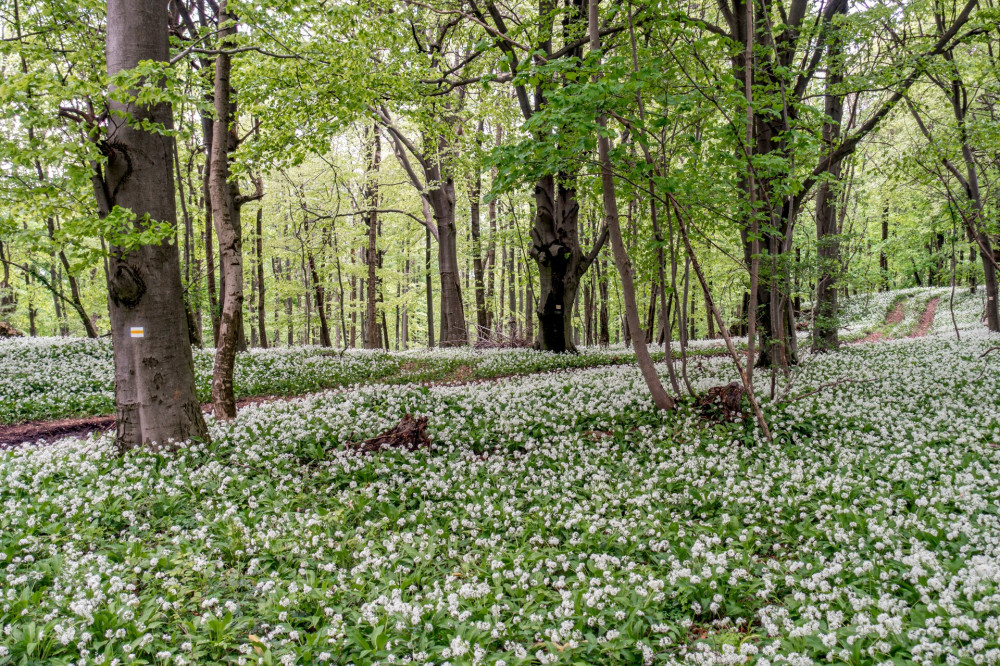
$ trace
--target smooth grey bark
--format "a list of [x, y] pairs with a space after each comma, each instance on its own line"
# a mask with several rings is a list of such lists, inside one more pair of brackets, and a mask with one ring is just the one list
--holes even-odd
[[[184, 309], [178, 247], [166, 239], [159, 244], [138, 246], [129, 252], [112, 245], [108, 262], [108, 294], [115, 367], [116, 441], [121, 450], [141, 446], [160, 448], [191, 438], [209, 438], [195, 390], [193, 362]], [[171, 137], [136, 127], [134, 121], [145, 121], [169, 128], [173, 126], [171, 105], [164, 103], [149, 107], [116, 101], [112, 92], [104, 173], [95, 172], [94, 185], [100, 213], [106, 215], [115, 205], [133, 211], [136, 230], [146, 227], [149, 220], [176, 224]], [[106, 42], [107, 70], [110, 77], [137, 66], [142, 61], [168, 61], [168, 16], [164, 5], [142, 0], [109, 0]], [[131, 337], [132, 330], [142, 327], [143, 337]]]

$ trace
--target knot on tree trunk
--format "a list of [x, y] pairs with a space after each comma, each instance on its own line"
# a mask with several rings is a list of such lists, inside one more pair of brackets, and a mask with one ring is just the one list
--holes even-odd
[[361, 452], [375, 452], [392, 448], [403, 449], [409, 451], [413, 451], [430, 446], [431, 442], [426, 433], [427, 417], [414, 418], [411, 414], [406, 414], [399, 424], [379, 435], [359, 443], [348, 444], [352, 448]]
[[109, 281], [109, 293], [112, 300], [117, 306], [129, 308], [135, 307], [146, 292], [147, 286], [139, 271], [134, 267], [125, 263], [118, 263]]

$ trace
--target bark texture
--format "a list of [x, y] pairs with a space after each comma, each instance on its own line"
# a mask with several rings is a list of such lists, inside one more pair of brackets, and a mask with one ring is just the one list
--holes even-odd
[[[814, 351], [826, 351], [836, 349], [839, 345], [838, 331], [839, 327], [837, 278], [840, 271], [839, 219], [837, 202], [842, 162], [832, 162], [828, 164], [829, 178], [820, 183], [817, 194], [816, 211], [817, 252], [819, 270], [814, 313], [813, 347]], [[843, 81], [843, 42], [840, 32], [840, 22], [848, 13], [848, 0], [841, 0], [833, 17], [831, 28], [832, 36], [827, 49], [828, 64], [826, 81], [825, 112], [827, 118], [823, 128], [823, 141], [828, 158], [832, 157], [841, 136], [841, 126], [844, 114], [844, 98], [839, 88]]]
[[[229, 154], [235, 147], [235, 136], [230, 127], [233, 120], [230, 79], [231, 59], [227, 53], [220, 51], [215, 64], [215, 101], [216, 117], [213, 127], [209, 172], [209, 186], [214, 225], [219, 245], [219, 258], [223, 288], [212, 388], [213, 407], [217, 418], [228, 419], [236, 417], [236, 407], [233, 384], [236, 353], [240, 344], [244, 295], [243, 282], [242, 239], [239, 207], [229, 179]], [[227, 37], [236, 33], [235, 25], [229, 24], [230, 17], [226, 10], [226, 0], [222, 0], [219, 5], [220, 42], [224, 44]]]
[[[192, 354], [188, 339], [177, 246], [165, 240], [159, 244], [141, 246], [128, 253], [112, 246], [108, 267], [109, 308], [114, 351], [117, 442], [121, 449], [143, 446], [155, 448], [191, 438], [207, 439], [208, 435], [195, 390]], [[172, 128], [172, 112], [168, 103], [145, 108], [113, 101], [105, 148], [107, 162], [103, 176], [95, 178], [95, 192], [101, 214], [107, 214], [113, 206], [128, 208], [136, 215], [134, 224], [141, 229], [149, 219], [176, 224], [171, 138], [131, 126], [125, 116]], [[108, 75], [136, 67], [140, 61], [166, 61], [168, 57], [168, 16], [164, 5], [146, 0], [109, 0], [106, 45]], [[143, 337], [131, 337], [132, 330], [142, 327]]]

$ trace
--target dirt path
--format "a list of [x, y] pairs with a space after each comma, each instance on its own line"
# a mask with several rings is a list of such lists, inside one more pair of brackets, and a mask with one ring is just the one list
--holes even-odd
[[0, 425], [0, 450], [14, 447], [22, 443], [36, 441], [40, 439], [51, 441], [67, 437], [84, 437], [93, 432], [103, 432], [113, 429], [115, 425], [115, 416], [98, 416], [94, 417], [60, 419], [52, 421], [36, 421], [13, 425]]
[[[115, 417], [111, 415], [71, 418], [54, 420], [32, 421], [11, 425], [0, 425], [0, 450], [16, 447], [21, 444], [34, 442], [42, 439], [52, 441], [68, 437], [86, 437], [95, 432], [105, 433], [115, 429]], [[237, 400], [237, 407], [242, 408], [251, 405], [289, 399], [296, 396], [262, 396]], [[212, 405], [207, 403], [202, 405], [202, 410], [207, 413], [212, 413]]]
[[940, 299], [935, 297], [930, 300], [921, 316], [917, 326], [913, 332], [909, 337], [912, 338], [922, 337], [926, 335], [932, 326], [938, 305]]
[[[900, 300], [891, 312], [886, 317], [885, 325], [895, 326], [902, 322], [905, 317], [905, 308], [904, 301]], [[864, 338], [858, 341], [862, 343], [869, 343], [882, 341], [889, 338], [881, 331], [873, 331]]]

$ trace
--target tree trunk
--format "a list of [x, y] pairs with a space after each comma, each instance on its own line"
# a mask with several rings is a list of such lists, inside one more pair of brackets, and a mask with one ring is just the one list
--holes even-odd
[[216, 275], [212, 207], [210, 189], [210, 166], [212, 150], [211, 141], [207, 143], [208, 156], [203, 180], [205, 218], [204, 227], [204, 247], [210, 319], [212, 323], [213, 337], [213, 344], [218, 347], [219, 309]]
[[428, 347], [432, 348], [435, 346], [434, 329], [434, 303], [432, 283], [431, 238], [431, 232], [429, 228], [425, 228], [425, 285], [427, 316], [427, 327]]
[[441, 306], [440, 343], [442, 347], [460, 346], [468, 344], [468, 339], [461, 290], [457, 249], [457, 236], [455, 222], [455, 192], [454, 183], [451, 178], [447, 178], [426, 195], [432, 209], [438, 232], [438, 251], [439, 273], [441, 285]]
[[576, 351], [572, 339], [572, 317], [581, 278], [604, 242], [605, 234], [600, 235], [589, 257], [583, 254], [579, 241], [578, 218], [579, 208], [576, 189], [565, 176], [545, 176], [536, 183], [534, 195], [536, 206], [535, 218], [531, 234], [530, 254], [536, 262], [539, 272], [539, 298], [536, 312], [539, 324], [536, 347], [555, 352]]
[[365, 258], [367, 267], [366, 321], [364, 340], [365, 349], [377, 349], [381, 347], [382, 333], [379, 328], [376, 303], [378, 299], [379, 279], [377, 272], [380, 262], [380, 255], [377, 247], [379, 194], [378, 181], [381, 156], [380, 134], [377, 126], [372, 129], [372, 141], [366, 178], [365, 196], [368, 209], [366, 217], [367, 227], [367, 246]]
[[[214, 97], [216, 116], [213, 127], [213, 137], [209, 171], [209, 181], [213, 219], [219, 246], [219, 258], [223, 287], [212, 387], [212, 399], [215, 416], [220, 419], [230, 419], [236, 416], [234, 381], [235, 358], [242, 339], [242, 318], [244, 297], [243, 280], [242, 243], [239, 206], [233, 191], [234, 183], [229, 182], [229, 155], [235, 147], [235, 132], [230, 80], [231, 65], [230, 56], [221, 51], [216, 58]], [[220, 44], [226, 47], [227, 39], [236, 33], [236, 27], [227, 11], [227, 0], [220, 0], [218, 14], [220, 26], [224, 26], [219, 33]]]
[[[142, 245], [127, 253], [112, 245], [108, 267], [108, 292], [115, 367], [116, 441], [121, 450], [141, 446], [156, 448], [192, 438], [209, 438], [195, 389], [193, 362], [183, 302], [178, 247], [167, 238], [157, 245]], [[126, 122], [119, 114], [172, 129], [172, 111], [168, 102], [149, 107], [112, 102], [107, 144], [107, 161], [104, 177], [94, 179], [99, 211], [105, 216], [114, 205], [133, 211], [137, 231], [145, 227], [145, 218], [176, 225], [171, 138], [157, 132], [141, 129], [134, 122]], [[162, 5], [136, 0], [108, 0], [106, 42], [107, 70], [110, 78], [145, 61], [166, 62], [169, 57], [167, 11]]]
[[[621, 280], [628, 327], [632, 337], [638, 365], [650, 391], [654, 403], [662, 410], [674, 410], [675, 401], [664, 389], [649, 354], [648, 346], [643, 343], [643, 333], [640, 322], [630, 262], [625, 249], [620, 229], [614, 179], [610, 158], [610, 141], [605, 131], [606, 123], [603, 114], [596, 119], [600, 129], [598, 136], [598, 155], [600, 166], [604, 211], [615, 261]], [[599, 0], [589, 0], [589, 30], [591, 51], [600, 51], [599, 18], [598, 14]]]
[[5, 246], [2, 240], [0, 240], [0, 265], [2, 265], [3, 272], [0, 281], [0, 318], [5, 318], [14, 312], [16, 308], [16, 298], [12, 288], [10, 264], [11, 257], [5, 251]]
[[[409, 341], [409, 308], [408, 299], [403, 301], [400, 326], [401, 350], [407, 350]], [[410, 265], [409, 250], [407, 250], [407, 258], [405, 262], [404, 275], [404, 282], [405, 286], [402, 291], [402, 295], [404, 298], [409, 294], [410, 286]]]
[[75, 276], [71, 274], [68, 260], [64, 252], [60, 250], [58, 254], [64, 268], [70, 288], [70, 300], [84, 327], [87, 337], [92, 338], [96, 338], [100, 336], [91, 318], [84, 308], [78, 282]]
[[[485, 282], [480, 225], [480, 202], [482, 183], [481, 174], [477, 171], [476, 177], [473, 181], [473, 188], [470, 194], [470, 229], [472, 244], [472, 254], [477, 322], [477, 339], [489, 338], [489, 323], [485, 293]], [[480, 122], [480, 133], [483, 126]]]
[[600, 299], [598, 344], [602, 347], [608, 347], [610, 343], [609, 314], [609, 299], [607, 279], [604, 260], [602, 258], [596, 265], [596, 275]]
[[1000, 331], [1000, 317], [997, 268], [995, 253], [990, 235], [984, 228], [986, 211], [979, 184], [979, 167], [970, 144], [966, 122], [966, 114], [968, 106], [968, 96], [964, 83], [960, 77], [951, 51], [945, 53], [945, 57], [952, 66], [953, 76], [950, 88], [950, 99], [958, 128], [962, 155], [966, 170], [964, 186], [969, 200], [973, 208], [973, 214], [967, 223], [976, 239], [984, 269], [984, 283], [986, 316], [988, 330], [995, 332]]
[[[841, 161], [827, 164], [828, 178], [821, 182], [817, 193], [816, 216], [818, 273], [813, 333], [813, 350], [818, 352], [834, 350], [839, 346], [839, 321], [837, 285], [841, 264], [838, 230], [837, 188], [841, 174]], [[827, 47], [828, 61], [825, 98], [825, 113], [827, 117], [822, 132], [826, 155], [831, 158], [840, 139], [844, 108], [844, 98], [839, 89], [843, 81], [843, 40], [840, 34], [840, 17], [846, 17], [848, 9], [848, 0], [842, 0], [838, 5], [831, 27], [833, 33]]]
[[[509, 313], [508, 332], [509, 339], [513, 340], [517, 338], [517, 327], [518, 309], [516, 301], [516, 272], [514, 244], [512, 240], [507, 246], [505, 264], [506, 262], [507, 286], [507, 300]], [[510, 223], [510, 228], [513, 232], [516, 224], [516, 219], [512, 212]]]
[[[309, 274], [312, 285], [315, 305], [320, 324], [320, 345], [323, 347], [331, 347], [332, 345], [325, 305], [326, 300], [324, 287], [317, 270], [314, 255], [308, 248], [306, 251]], [[309, 239], [309, 228], [308, 219], [306, 218], [303, 225], [304, 235]]]
[[258, 289], [257, 294], [258, 300], [257, 309], [258, 323], [260, 338], [260, 346], [266, 349], [268, 345], [266, 330], [266, 313], [265, 290], [263, 255], [262, 225], [263, 209], [258, 207], [256, 218], [256, 235], [255, 239], [256, 269], [257, 281]]

